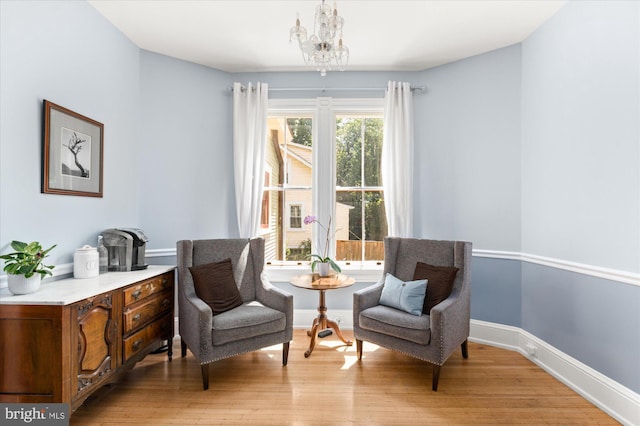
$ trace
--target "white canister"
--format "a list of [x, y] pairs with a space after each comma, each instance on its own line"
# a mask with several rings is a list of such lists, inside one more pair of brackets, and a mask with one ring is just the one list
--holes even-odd
[[99, 274], [99, 257], [97, 249], [88, 245], [87, 245], [75, 250], [74, 257], [74, 278], [88, 278], [97, 277]]

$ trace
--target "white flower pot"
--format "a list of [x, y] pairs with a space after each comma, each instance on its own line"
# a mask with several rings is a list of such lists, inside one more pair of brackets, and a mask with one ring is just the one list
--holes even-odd
[[323, 263], [319, 263], [317, 264], [318, 268], [318, 272], [320, 277], [325, 277], [329, 275], [330, 264], [327, 262]]
[[10, 292], [16, 295], [27, 294], [35, 292], [40, 288], [41, 282], [41, 274], [37, 273], [26, 279], [24, 275], [20, 275], [8, 274], [7, 277], [8, 287]]

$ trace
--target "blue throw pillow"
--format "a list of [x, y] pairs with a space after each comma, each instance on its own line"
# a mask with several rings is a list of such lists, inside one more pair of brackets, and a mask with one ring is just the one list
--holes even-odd
[[426, 293], [427, 281], [426, 279], [404, 282], [391, 274], [387, 273], [379, 302], [380, 304], [398, 309], [418, 316], [422, 315], [424, 300]]

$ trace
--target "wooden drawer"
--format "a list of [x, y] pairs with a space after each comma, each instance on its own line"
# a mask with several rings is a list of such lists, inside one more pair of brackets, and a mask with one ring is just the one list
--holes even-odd
[[171, 334], [173, 315], [169, 313], [141, 330], [124, 339], [123, 342], [123, 362], [125, 362], [132, 357], [141, 352], [151, 344], [156, 341], [161, 340], [164, 338], [169, 338]]
[[173, 294], [172, 289], [167, 289], [162, 292], [142, 300], [140, 303], [127, 307], [123, 313], [123, 321], [124, 327], [123, 334], [126, 335], [145, 324], [154, 318], [160, 316], [168, 311], [172, 305]]
[[153, 278], [143, 281], [124, 290], [124, 305], [125, 307], [162, 291], [168, 288], [173, 287], [174, 283], [173, 276], [173, 272], [169, 272]]

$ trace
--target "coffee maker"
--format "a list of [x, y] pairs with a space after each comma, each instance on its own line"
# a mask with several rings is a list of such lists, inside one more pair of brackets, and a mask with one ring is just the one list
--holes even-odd
[[108, 253], [108, 271], [130, 271], [146, 269], [148, 266], [145, 262], [145, 251], [147, 238], [142, 230], [135, 228], [114, 228], [103, 231], [103, 241]]

